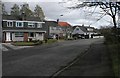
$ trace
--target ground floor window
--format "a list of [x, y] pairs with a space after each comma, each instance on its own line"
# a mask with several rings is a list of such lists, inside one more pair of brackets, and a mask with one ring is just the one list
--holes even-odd
[[22, 32], [15, 32], [15, 37], [23, 37], [24, 35], [24, 33]]
[[29, 32], [29, 37], [35, 37], [35, 33], [33, 32]]

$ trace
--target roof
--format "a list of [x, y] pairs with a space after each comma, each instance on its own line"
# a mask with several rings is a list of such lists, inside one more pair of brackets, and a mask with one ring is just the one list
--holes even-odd
[[[78, 27], [84, 32], [95, 32], [95, 28], [93, 27], [82, 26], [76, 25], [77, 26], [73, 26], [73, 30], [74, 29], [77, 27]], [[87, 30], [88, 28], [93, 29], [93, 31], [89, 31]]]
[[[21, 15], [17, 16], [9, 15], [3, 15], [2, 18], [4, 20], [22, 20], [22, 16]], [[37, 17], [25, 17], [25, 20], [28, 21], [42, 21], [41, 18]]]
[[71, 26], [69, 23], [65, 22], [58, 22], [59, 25], [64, 27], [69, 26]]
[[46, 23], [42, 25], [48, 26], [52, 26], [54, 27], [58, 26], [58, 23], [56, 21], [43, 21]]

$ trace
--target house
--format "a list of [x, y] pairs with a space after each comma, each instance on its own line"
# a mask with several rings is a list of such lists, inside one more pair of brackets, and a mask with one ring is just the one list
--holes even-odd
[[58, 22], [59, 26], [62, 27], [63, 32], [63, 36], [65, 36], [67, 38], [71, 38], [72, 36], [72, 27], [69, 23], [65, 22]]
[[92, 37], [96, 34], [98, 34], [95, 28], [93, 27], [86, 26], [82, 26], [76, 25], [77, 26], [73, 26], [73, 32], [72, 33], [73, 37], [77, 37], [76, 36], [79, 38], [94, 38]]
[[42, 25], [45, 25], [43, 26], [47, 28], [45, 28], [47, 32], [46, 33], [46, 38], [50, 39], [48, 38], [56, 39], [57, 37], [61, 38], [63, 33], [62, 27], [60, 27], [56, 21], [43, 21], [46, 22]]
[[29, 17], [17, 16], [7, 15], [3, 15], [2, 19], [4, 20], [2, 20], [3, 36], [2, 41], [4, 42], [19, 41], [24, 41], [39, 40], [44, 40], [44, 34], [46, 33], [45, 29], [42, 24], [45, 22], [42, 22], [40, 18], [38, 17]]

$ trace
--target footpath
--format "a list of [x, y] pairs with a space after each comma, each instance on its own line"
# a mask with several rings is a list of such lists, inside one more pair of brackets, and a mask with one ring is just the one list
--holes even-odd
[[95, 78], [114, 78], [114, 75], [111, 62], [110, 56], [107, 50], [105, 44], [104, 46], [103, 41], [99, 41], [101, 42], [97, 42], [92, 45], [91, 46], [82, 56], [76, 57], [78, 58], [74, 61], [76, 62], [71, 63], [71, 65], [65, 67], [54, 74], [53, 77], [57, 78], [58, 77], [62, 77], [60, 76], [64, 77], [64, 76], [72, 78], [78, 77], [79, 78], [90, 78], [88, 77]]

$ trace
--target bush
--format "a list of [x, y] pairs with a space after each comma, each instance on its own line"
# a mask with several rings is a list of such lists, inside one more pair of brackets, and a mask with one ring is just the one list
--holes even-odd
[[32, 40], [32, 42], [34, 42], [35, 43], [40, 41], [38, 40]]
[[43, 41], [39, 41], [35, 42], [35, 45], [39, 45], [43, 44]]

